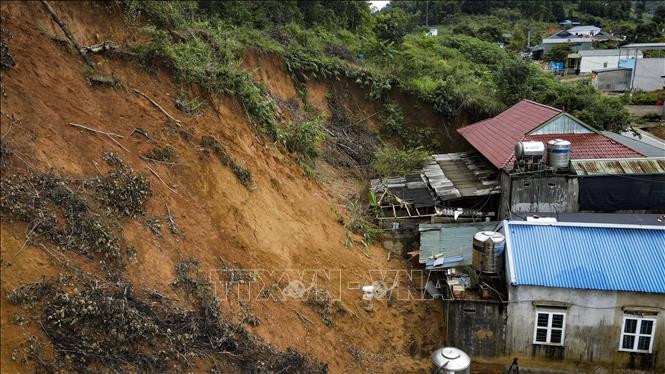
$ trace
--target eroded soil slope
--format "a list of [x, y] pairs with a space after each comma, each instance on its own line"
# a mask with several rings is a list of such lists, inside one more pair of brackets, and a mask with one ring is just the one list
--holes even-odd
[[[327, 278], [318, 276], [316, 285], [341, 301], [326, 303], [280, 297], [248, 298], [220, 287], [211, 287], [218, 299], [221, 315], [284, 353], [290, 346], [315, 362], [326, 364], [331, 372], [370, 371], [426, 371], [429, 352], [442, 342], [440, 304], [429, 301], [375, 301], [370, 307], [362, 303], [359, 286], [372, 283], [372, 269], [409, 269], [401, 259], [388, 260], [386, 251], [377, 246], [347, 248], [348, 230], [339, 222], [348, 218], [343, 194], [354, 193], [362, 183], [329, 164], [319, 165], [322, 178], [308, 178], [293, 157], [259, 133], [232, 97], [215, 98], [200, 116], [188, 116], [177, 109], [173, 100], [181, 90], [196, 92], [196, 87], [182, 87], [163, 70], [148, 72], [121, 59], [93, 56], [99, 70], [112, 74], [119, 83], [115, 87], [91, 86], [84, 64], [39, 3], [1, 3], [3, 38], [16, 65], [3, 71], [0, 126], [3, 148], [2, 180], [21, 180], [27, 197], [43, 198], [44, 185], [31, 188], [31, 177], [45, 173], [64, 183], [68, 192], [86, 198], [90, 215], [105, 223], [119, 243], [122, 264], [117, 266], [51, 241], [30, 223], [3, 210], [1, 226], [2, 328], [1, 360], [3, 372], [29, 372], [37, 363], [33, 356], [22, 362], [28, 345], [41, 344], [43, 359], [61, 358], [54, 350], [38, 305], [29, 302], [15, 306], [7, 297], [22, 284], [64, 275], [89, 274], [102, 283], [113, 277], [188, 311], [195, 289], [179, 289], [172, 284], [189, 259], [197, 259], [200, 275], [214, 286], [225, 283], [228, 269], [239, 268], [260, 279], [265, 288], [283, 289], [292, 280], [279, 269], [319, 269], [340, 271]], [[135, 37], [118, 15], [86, 3], [53, 3], [54, 8], [82, 45], [91, 45], [108, 39], [120, 44]], [[119, 167], [149, 182], [149, 192], [142, 211], [132, 215], [110, 210], [97, 198], [99, 182]], [[275, 97], [298, 100], [291, 80], [278, 62], [268, 62], [263, 78]], [[210, 368], [214, 360], [203, 354], [187, 359], [193, 370]], [[322, 107], [325, 85], [310, 89], [313, 103]], [[54, 212], [55, 228], [68, 217], [68, 213], [46, 205], [42, 208]], [[180, 122], [180, 127], [135, 89], [150, 97]], [[251, 183], [244, 183], [232, 169], [242, 168], [251, 172]], [[119, 135], [112, 137], [70, 125], [72, 123]], [[399, 283], [402, 290], [419, 286], [416, 281]], [[110, 151], [123, 160], [117, 166]], [[63, 288], [72, 295], [80, 290]]]

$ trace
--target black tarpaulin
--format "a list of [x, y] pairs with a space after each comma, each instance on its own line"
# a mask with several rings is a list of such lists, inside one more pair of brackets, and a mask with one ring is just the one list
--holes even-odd
[[614, 176], [582, 177], [578, 179], [579, 187], [579, 207], [582, 211], [587, 210], [605, 212], [620, 210], [647, 210], [665, 212], [665, 175], [620, 175]]

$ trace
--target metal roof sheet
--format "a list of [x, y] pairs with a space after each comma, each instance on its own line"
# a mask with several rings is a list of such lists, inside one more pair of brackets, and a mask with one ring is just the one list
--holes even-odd
[[423, 172], [436, 194], [440, 200], [449, 200], [461, 197], [479, 196], [501, 192], [496, 187], [498, 183], [498, 171], [490, 164], [477, 152], [461, 152], [459, 153], [437, 154], [433, 155], [433, 162], [425, 166]]
[[633, 43], [622, 46], [619, 48], [624, 49], [634, 48], [641, 49], [665, 49], [665, 42], [656, 42], [654, 43]]
[[567, 30], [568, 32], [573, 33], [577, 32], [594, 31], [600, 31], [601, 29], [602, 28], [592, 25], [586, 25], [582, 26], [579, 26], [573, 27]]
[[433, 255], [442, 254], [445, 259], [454, 259], [463, 258], [459, 261], [449, 262], [444, 262], [442, 268], [470, 265], [472, 260], [472, 245], [473, 235], [480, 231], [494, 230], [499, 222], [492, 221], [490, 222], [466, 223], [438, 224], [419, 224], [420, 240], [420, 245], [419, 262], [425, 264]]
[[496, 168], [502, 168], [510, 157], [514, 149], [516, 143], [522, 139], [526, 133], [534, 129], [543, 123], [559, 114], [561, 110], [528, 100], [522, 100], [496, 116], [461, 128], [457, 130], [469, 143], [492, 163]]
[[665, 157], [646, 157], [644, 158], [630, 158], [608, 159], [593, 159], [571, 160], [571, 166], [577, 175], [597, 176], [598, 175], [615, 175], [638, 174], [665, 174]]
[[638, 225], [661, 226], [665, 227], [665, 215], [661, 214], [625, 213], [598, 213], [576, 212], [571, 213], [559, 212], [543, 212], [518, 214], [511, 211], [510, 218], [511, 221], [525, 221], [531, 217], [539, 217], [554, 218], [558, 222], [596, 223], [615, 224], [631, 224]]
[[665, 228], [654, 226], [566, 223], [505, 222], [504, 226], [506, 233], [506, 254], [511, 284], [564, 288], [661, 293], [665, 292]]
[[370, 185], [371, 190], [378, 196], [382, 195], [386, 189], [401, 199], [407, 202], [412, 203], [414, 207], [418, 208], [427, 207], [433, 207], [435, 204], [435, 199], [423, 175], [419, 174], [408, 174], [410, 175], [371, 180]]
[[[598, 56], [618, 56], [622, 54], [622, 51], [619, 49], [598, 49], [594, 50], [582, 50], [578, 52], [577, 53], [583, 57]], [[625, 51], [623, 53], [625, 56]]]
[[[623, 144], [628, 147], [633, 149], [649, 157], [665, 157], [665, 148], [660, 148], [651, 144], [649, 144], [641, 139], [637, 138], [640, 135], [635, 135], [634, 137], [630, 137], [622, 134], [618, 134], [610, 131], [601, 131], [602, 134], [609, 137], [618, 142]], [[627, 135], [631, 133], [626, 132]]]
[[[602, 134], [590, 133], [592, 134], [555, 134], [527, 135], [522, 139], [529, 141], [538, 141], [542, 142], [546, 145], [549, 140], [558, 139], [565, 139], [571, 143], [571, 160], [584, 159], [599, 159], [608, 158], [612, 159], [627, 158], [636, 158], [644, 156], [643, 154]], [[511, 150], [510, 157], [505, 163], [504, 166], [512, 165], [515, 161], [514, 150]]]

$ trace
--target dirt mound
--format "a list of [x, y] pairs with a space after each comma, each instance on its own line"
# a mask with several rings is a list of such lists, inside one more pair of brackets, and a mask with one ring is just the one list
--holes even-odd
[[[50, 315], [80, 316], [83, 302], [127, 317], [120, 326], [129, 335], [141, 330], [146, 337], [135, 336], [125, 348], [132, 365], [157, 370], [164, 363], [206, 371], [218, 363], [221, 371], [239, 368], [262, 370], [299, 367], [306, 371], [327, 365], [331, 372], [368, 371], [425, 371], [429, 365], [427, 354], [441, 343], [441, 303], [416, 300], [375, 301], [370, 308], [361, 304], [359, 286], [375, 281], [374, 269], [391, 269], [403, 292], [423, 285], [399, 272], [409, 268], [399, 259], [386, 260], [386, 252], [377, 246], [346, 248], [350, 233], [340, 222], [347, 214], [339, 193], [356, 194], [363, 182], [329, 165], [321, 165], [319, 180], [307, 177], [298, 163], [285, 151], [257, 133], [236, 101], [229, 97], [214, 98], [198, 116], [178, 110], [178, 92], [196, 92], [197, 88], [174, 83], [167, 71], [148, 72], [121, 59], [93, 56], [98, 68], [121, 84], [90, 85], [84, 64], [39, 3], [3, 2], [0, 6], [3, 28], [13, 36], [3, 41], [15, 64], [1, 72], [1, 96], [2, 182], [12, 184], [21, 211], [36, 215], [18, 216], [3, 209], [0, 234], [2, 330], [0, 359], [5, 372], [29, 372], [68, 350], [74, 351], [63, 362], [84, 362], [87, 368], [129, 367], [106, 356], [105, 340], [83, 356], [80, 334], [110, 328], [105, 315], [91, 312], [86, 320], [72, 320], [57, 327]], [[105, 6], [65, 2], [51, 4], [81, 44], [89, 45], [107, 40], [122, 43], [136, 37], [116, 11]], [[266, 80], [272, 96], [300, 101], [282, 65], [273, 58], [256, 56], [254, 63], [263, 67], [258, 77]], [[193, 257], [211, 292], [205, 304], [190, 291], [172, 286], [179, 276], [179, 265]], [[44, 299], [12, 304], [8, 296], [22, 284], [59, 281], [61, 275], [71, 279], [37, 291]], [[251, 350], [233, 350], [231, 345], [224, 345], [226, 353], [209, 356], [220, 347], [201, 331], [234, 332], [234, 345], [251, 344]], [[308, 88], [308, 100], [314, 105], [325, 104], [326, 84], [313, 82]], [[106, 232], [118, 241], [108, 247], [118, 251], [119, 261], [105, 260], [104, 243], [86, 239], [103, 237]], [[177, 345], [163, 345], [171, 338], [197, 348], [197, 356], [189, 356]], [[244, 356], [253, 351], [266, 366], [253, 367]], [[134, 89], [140, 90], [180, 122], [175, 122]], [[330, 300], [307, 297], [320, 289], [331, 293]], [[130, 321], [157, 327], [134, 331]], [[92, 226], [76, 234], [79, 221]], [[249, 284], [253, 298], [240, 292]], [[86, 130], [69, 124], [79, 124], [102, 132]], [[323, 275], [312, 282], [312, 272]], [[209, 331], [209, 322], [221, 329]], [[183, 330], [173, 330], [178, 323], [183, 323]]]

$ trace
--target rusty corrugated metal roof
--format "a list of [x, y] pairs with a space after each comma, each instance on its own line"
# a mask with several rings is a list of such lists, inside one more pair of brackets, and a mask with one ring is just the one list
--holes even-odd
[[656, 174], [665, 174], [665, 157], [646, 157], [644, 158], [601, 159], [591, 159], [571, 160], [571, 166], [577, 175], [588, 175], [590, 176], [597, 175]]

